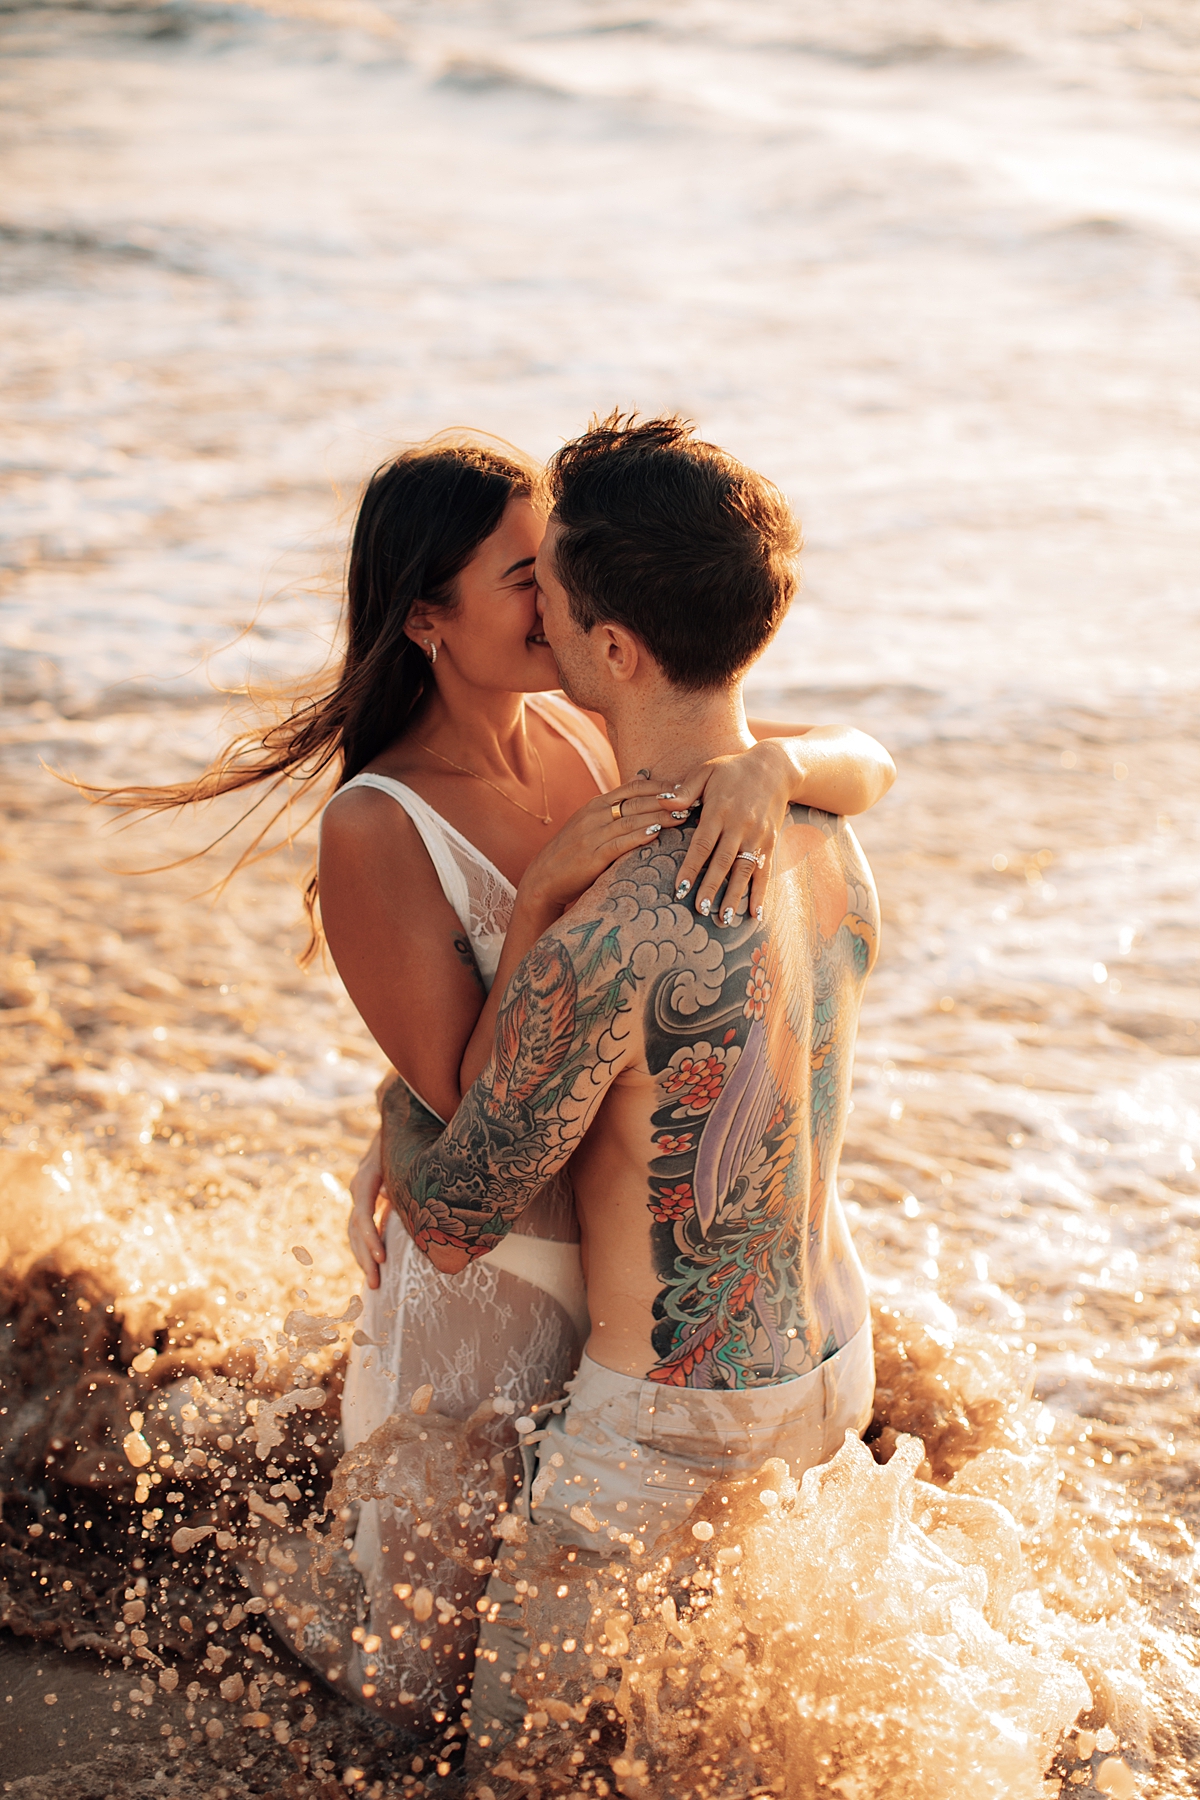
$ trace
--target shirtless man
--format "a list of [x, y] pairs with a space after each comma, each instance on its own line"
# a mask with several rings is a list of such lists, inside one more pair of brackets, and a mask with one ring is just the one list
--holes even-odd
[[[496, 1246], [549, 1177], [572, 1159], [592, 1330], [567, 1409], [550, 1422], [526, 1505], [535, 1524], [585, 1551], [637, 1554], [682, 1520], [711, 1480], [783, 1455], [797, 1474], [829, 1457], [871, 1417], [873, 1370], [865, 1283], [835, 1190], [860, 997], [877, 948], [878, 908], [869, 869], [844, 821], [793, 807], [762, 905], [694, 909], [679, 875], [693, 829], [685, 818], [612, 866], [531, 950], [504, 995], [492, 1058], [445, 1129], [397, 1081], [383, 1101], [387, 1191], [420, 1249], [449, 1274]], [[560, 451], [550, 467], [554, 508], [536, 566], [546, 632], [570, 698], [606, 718], [624, 781], [645, 768], [662, 777], [748, 745], [741, 678], [774, 634], [794, 590], [798, 528], [779, 491], [672, 419], [633, 423], [615, 416]], [[522, 1648], [519, 1615], [498, 1569], [475, 1677], [472, 1730], [494, 1740], [523, 1716], [510, 1685]]]

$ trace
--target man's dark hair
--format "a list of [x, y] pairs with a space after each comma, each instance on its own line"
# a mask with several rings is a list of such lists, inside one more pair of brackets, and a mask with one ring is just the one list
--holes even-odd
[[692, 424], [678, 417], [644, 420], [614, 412], [553, 455], [547, 473], [548, 494], [559, 529], [554, 560], [576, 623], [586, 631], [602, 621], [620, 624], [637, 634], [673, 684], [689, 691], [727, 686], [752, 662], [774, 635], [795, 591], [800, 529], [780, 490], [717, 447], [697, 439]]

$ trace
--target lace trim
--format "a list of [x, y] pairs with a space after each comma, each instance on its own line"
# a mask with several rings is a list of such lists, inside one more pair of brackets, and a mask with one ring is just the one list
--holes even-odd
[[515, 889], [506, 881], [497, 879], [488, 866], [455, 857], [467, 880], [470, 912], [470, 931], [473, 939], [507, 935], [515, 901]]

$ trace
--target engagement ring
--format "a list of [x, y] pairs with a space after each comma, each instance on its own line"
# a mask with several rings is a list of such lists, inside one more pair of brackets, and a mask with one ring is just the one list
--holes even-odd
[[737, 854], [736, 860], [746, 860], [755, 864], [761, 870], [765, 863], [765, 854], [760, 851], [753, 851], [743, 850]]

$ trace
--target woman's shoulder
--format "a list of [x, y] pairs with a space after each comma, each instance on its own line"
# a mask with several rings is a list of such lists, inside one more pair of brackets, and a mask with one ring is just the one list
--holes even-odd
[[323, 897], [328, 899], [336, 892], [352, 898], [383, 889], [406, 892], [413, 903], [413, 918], [432, 907], [438, 912], [447, 901], [445, 883], [430, 850], [428, 839], [404, 807], [388, 791], [369, 785], [346, 785], [331, 798], [322, 816], [319, 846], [319, 875]]
[[388, 786], [376, 785], [375, 781], [354, 781], [338, 789], [326, 804], [321, 817], [322, 844], [335, 842], [348, 847], [361, 841], [378, 844], [381, 832], [398, 843], [417, 843], [419, 835], [401, 795], [395, 793], [393, 778], [387, 778]]

